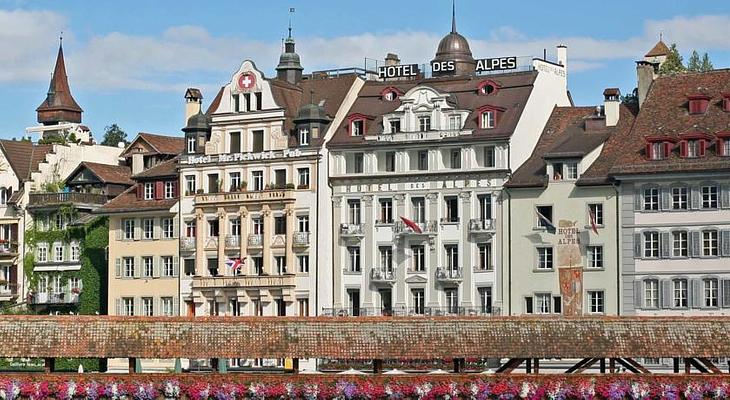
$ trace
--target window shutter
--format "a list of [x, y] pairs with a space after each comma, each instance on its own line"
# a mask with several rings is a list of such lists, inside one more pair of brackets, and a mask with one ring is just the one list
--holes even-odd
[[699, 187], [697, 186], [693, 186], [689, 189], [691, 190], [690, 195], [690, 203], [691, 209], [695, 210], [700, 208], [701, 199]]
[[164, 197], [164, 182], [160, 181], [156, 181], [155, 184], [155, 194], [154, 198], [157, 200], [163, 199]]
[[136, 187], [136, 194], [137, 198], [142, 199], [144, 198], [144, 184], [142, 183], [138, 183]]
[[135, 297], [133, 301], [134, 302], [134, 306], [133, 315], [138, 316], [144, 315], [143, 314], [141, 298], [139, 297]]
[[634, 280], [634, 309], [639, 309], [643, 308], [643, 282], [640, 280]]
[[179, 316], [180, 314], [179, 298], [177, 296], [173, 296], [173, 316]]
[[668, 232], [661, 232], [660, 242], [661, 250], [661, 257], [664, 258], [670, 258], [671, 256], [671, 246], [670, 233]]
[[672, 295], [671, 280], [661, 280], [661, 307], [666, 309], [667, 308], [671, 308], [672, 304]]
[[179, 275], [179, 257], [177, 256], [173, 256], [173, 275], [174, 277], [178, 277]]
[[702, 281], [699, 279], [694, 279], [690, 281], [692, 286], [691, 295], [691, 307], [696, 308], [701, 308], [703, 305], [703, 295], [704, 293], [702, 285]]
[[724, 279], [722, 280], [721, 281], [722, 297], [722, 301], [721, 303], [722, 307], [730, 307], [730, 279]]
[[153, 257], [153, 278], [159, 278], [161, 275], [160, 271], [162, 267], [162, 257]]
[[720, 254], [723, 256], [730, 256], [730, 230], [721, 230], [720, 233], [720, 240], [721, 244], [720, 248], [721, 252]]
[[720, 186], [720, 204], [721, 208], [726, 208], [724, 209], [730, 208], [730, 185], [726, 184]]
[[178, 181], [174, 181], [172, 182], [173, 188], [173, 197], [177, 199], [178, 197], [179, 199], [179, 183]]
[[153, 300], [153, 315], [156, 316], [161, 316], [163, 315], [162, 308], [162, 298], [160, 297], [154, 297]]
[[669, 210], [671, 207], [671, 199], [670, 188], [668, 187], [661, 187], [660, 190], [659, 206], [661, 210]]
[[179, 236], [179, 217], [176, 215], [173, 219], [173, 238], [178, 238]]
[[643, 192], [641, 188], [635, 188], [634, 193], [634, 210], [637, 211], [641, 211], [643, 208]]
[[121, 260], [120, 258], [116, 258], [116, 270], [115, 277], [117, 278], [121, 278], [122, 274]]
[[704, 157], [706, 153], [706, 140], [702, 139], [700, 139], [699, 142], [699, 157]]
[[162, 223], [162, 219], [160, 218], [154, 218], [153, 221], [153, 239], [157, 240], [161, 238]]
[[120, 315], [118, 316], [124, 315], [123, 308], [122, 299], [118, 298], [115, 300], [116, 304], [116, 315]]
[[142, 231], [141, 222], [142, 220], [139, 219], [135, 219], [134, 222], [134, 240], [140, 240]]
[[19, 266], [15, 265], [17, 266], [11, 266], [9, 272], [9, 283], [13, 286], [10, 288], [12, 292], [17, 293], [18, 274], [18, 270]]
[[142, 270], [140, 259], [140, 257], [134, 257], [133, 261], [134, 265], [134, 275], [133, 273], [134, 278], [140, 278], [141, 274], [141, 268]]
[[634, 233], [634, 258], [641, 258], [642, 254], [642, 250], [641, 235], [640, 233]]
[[689, 233], [691, 237], [690, 244], [690, 256], [693, 257], [700, 257], [701, 251], [700, 232], [698, 231], [693, 231]]
[[116, 239], [117, 241], [121, 241], [122, 239], [122, 229], [123, 227], [121, 218], [117, 219], [113, 229], [115, 229], [116, 233]]
[[652, 148], [652, 143], [650, 142], [645, 144], [645, 150], [647, 159], [651, 160], [653, 159]]
[[688, 144], [686, 140], [684, 140], [680, 142], [680, 156], [683, 158], [687, 157], [688, 149]]
[[672, 153], [673, 148], [673, 144], [668, 141], [665, 141], [663, 145], [664, 145], [665, 153], [666, 158], [669, 158], [671, 151]]

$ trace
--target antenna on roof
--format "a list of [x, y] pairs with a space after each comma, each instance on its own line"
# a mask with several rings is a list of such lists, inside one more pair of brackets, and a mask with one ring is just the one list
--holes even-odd
[[663, 31], [660, 31], [659, 38], [660, 41], [663, 41]]
[[288, 34], [288, 38], [291, 39], [292, 35], [292, 15], [295, 11], [295, 8], [291, 7], [289, 9], [289, 17]]
[[60, 32], [59, 40], [62, 45], [63, 37], [63, 31]]
[[456, 33], [456, 29], [455, 10], [455, 0], [452, 0], [452, 29], [451, 31], [452, 33]]

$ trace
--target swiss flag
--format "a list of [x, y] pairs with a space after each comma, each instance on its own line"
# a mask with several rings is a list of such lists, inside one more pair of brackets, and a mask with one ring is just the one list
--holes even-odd
[[418, 233], [422, 233], [422, 229], [414, 222], [402, 216], [400, 216], [401, 219], [405, 225], [411, 228], [414, 232]]

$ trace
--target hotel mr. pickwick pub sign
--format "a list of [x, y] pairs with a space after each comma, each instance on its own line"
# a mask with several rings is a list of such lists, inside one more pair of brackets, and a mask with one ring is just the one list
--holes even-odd
[[[479, 73], [482, 72], [508, 70], [517, 69], [517, 56], [508, 56], [510, 57], [490, 58], [476, 60], [475, 72]], [[419, 64], [397, 64], [399, 65], [382, 66], [378, 68], [378, 77], [382, 79], [405, 77], [417, 77], [420, 73]], [[452, 60], [432, 62], [431, 66], [433, 73], [441, 73], [456, 71], [456, 62]]]

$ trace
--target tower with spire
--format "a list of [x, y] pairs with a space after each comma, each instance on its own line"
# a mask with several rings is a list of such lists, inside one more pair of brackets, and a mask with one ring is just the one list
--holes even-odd
[[436, 63], [453, 61], [455, 68], [452, 70], [447, 70], [434, 72], [434, 76], [457, 75], [466, 75], [473, 74], [475, 69], [476, 64], [466, 38], [457, 32], [456, 26], [455, 7], [455, 1], [452, 0], [452, 23], [451, 32], [444, 37], [439, 43], [435, 58], [432, 60], [432, 64]]
[[288, 36], [284, 42], [284, 52], [280, 55], [279, 63], [276, 68], [277, 74], [277, 79], [285, 81], [295, 85], [301, 81], [303, 68], [300, 62], [300, 57], [295, 50], [295, 42], [292, 36], [292, 32], [291, 17], [289, 18]]
[[55, 67], [51, 79], [46, 99], [40, 105], [37, 109], [37, 121], [45, 126], [59, 125], [66, 123], [73, 123], [80, 124], [82, 120], [82, 109], [75, 100], [72, 95], [68, 81], [61, 38], [59, 46]]

